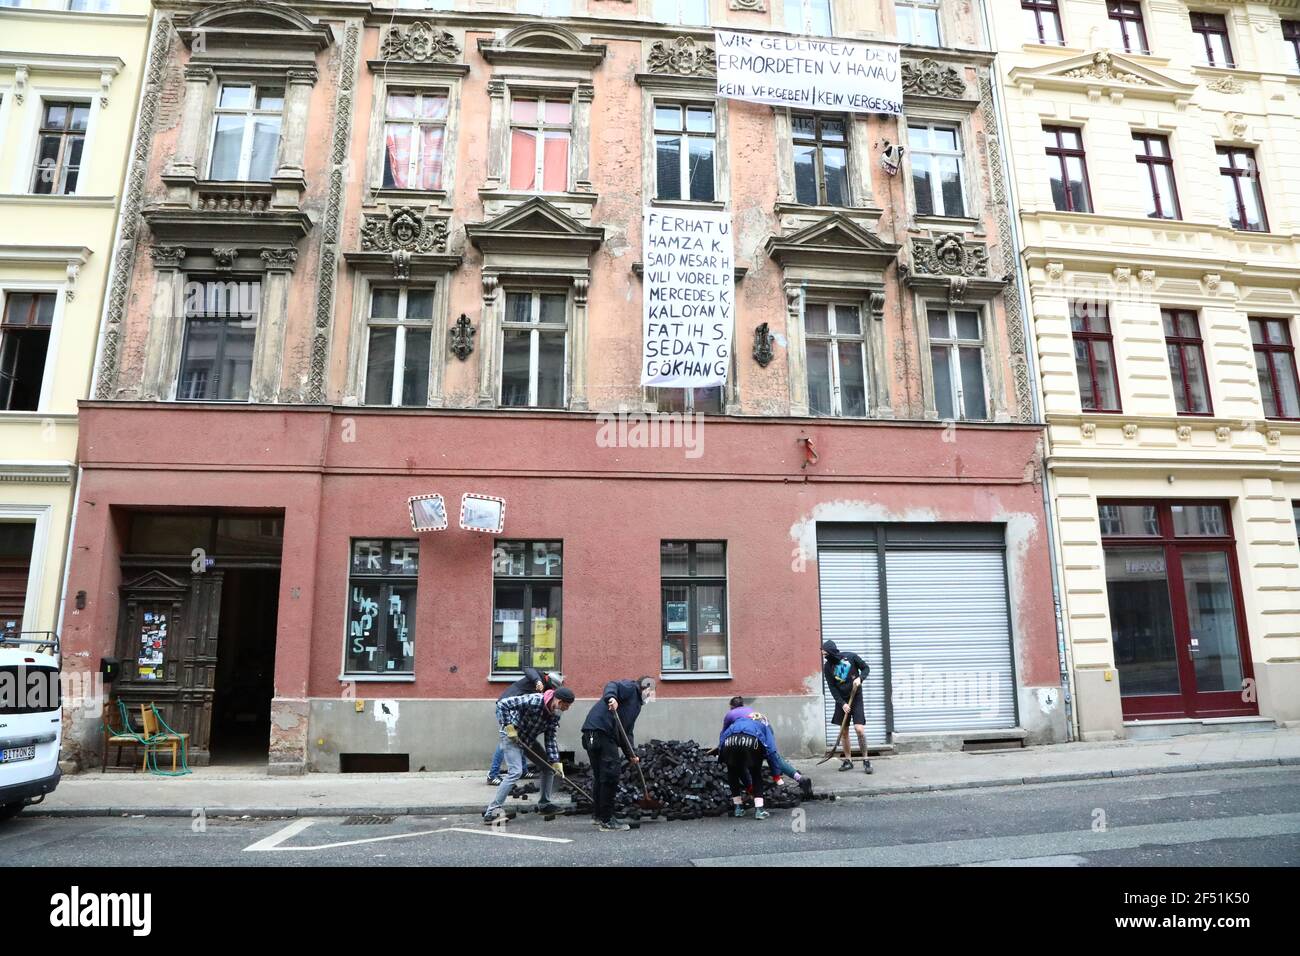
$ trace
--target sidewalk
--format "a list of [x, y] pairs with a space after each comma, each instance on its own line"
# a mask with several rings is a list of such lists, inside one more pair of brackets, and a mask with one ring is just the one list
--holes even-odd
[[[263, 766], [233, 767], [200, 768], [188, 776], [171, 778], [142, 773], [89, 772], [64, 777], [58, 789], [43, 802], [23, 812], [33, 815], [97, 816], [141, 815], [190, 817], [201, 807], [207, 815], [259, 817], [481, 813], [493, 792], [485, 784], [485, 771], [396, 774], [309, 774], [297, 777], [268, 777]], [[816, 760], [793, 761], [798, 770], [813, 776], [817, 792], [846, 796], [867, 796], [1083, 780], [1155, 774], [1276, 766], [1300, 766], [1300, 729], [1261, 732], [1204, 734], [1160, 740], [1065, 744], [1002, 752], [914, 754], [876, 758], [873, 775], [862, 774], [860, 760], [851, 772], [838, 772], [838, 759], [818, 766]], [[510, 801], [511, 807], [535, 807], [536, 793], [526, 801]]]

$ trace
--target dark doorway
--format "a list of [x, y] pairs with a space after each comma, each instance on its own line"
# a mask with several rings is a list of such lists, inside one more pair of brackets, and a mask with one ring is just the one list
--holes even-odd
[[270, 735], [271, 703], [274, 692], [275, 647], [280, 575], [279, 569], [230, 569], [225, 572], [222, 592], [210, 742], [211, 762], [217, 764], [266, 762]]

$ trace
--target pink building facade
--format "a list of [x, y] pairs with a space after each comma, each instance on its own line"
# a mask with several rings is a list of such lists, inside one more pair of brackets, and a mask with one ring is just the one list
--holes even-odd
[[[959, 746], [974, 739], [1060, 741], [1067, 733], [1041, 485], [1041, 427], [1035, 423], [1006, 199], [987, 53], [972, 16], [944, 7], [943, 48], [903, 46], [904, 117], [807, 113], [717, 97], [712, 27], [866, 40], [895, 35], [893, 11], [809, 0], [797, 25], [771, 2], [692, 5], [576, 0], [555, 17], [509, 2], [428, 12], [350, 4], [231, 3], [159, 7], [93, 394], [83, 408], [80, 489], [62, 635], [72, 661], [121, 660], [121, 699], [154, 702], [193, 738], [196, 762], [268, 755], [272, 771], [475, 767], [494, 746], [490, 701], [526, 666], [563, 670], [580, 697], [593, 698], [608, 679], [652, 674], [659, 686], [640, 736], [710, 738], [731, 695], [757, 697], [791, 754], [818, 752], [828, 736], [818, 645], [829, 638], [869, 659], [868, 720], [872, 748]], [[727, 385], [693, 391], [641, 387], [642, 208], [729, 212], [735, 236], [737, 317]], [[458, 528], [462, 493], [505, 499], [500, 534]], [[442, 494], [450, 528], [414, 533], [407, 499]], [[87, 759], [98, 749], [90, 723], [72, 730]], [[562, 732], [571, 750], [580, 718]]]

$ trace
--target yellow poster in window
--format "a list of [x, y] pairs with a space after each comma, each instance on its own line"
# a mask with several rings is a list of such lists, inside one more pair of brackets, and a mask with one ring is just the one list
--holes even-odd
[[555, 666], [555, 652], [552, 650], [535, 650], [533, 654], [533, 666], [537, 668], [548, 668]]
[[500, 670], [506, 670], [517, 669], [519, 666], [519, 650], [499, 650], [497, 656], [497, 668]]
[[533, 618], [533, 648], [555, 649], [557, 641], [558, 621], [555, 617]]

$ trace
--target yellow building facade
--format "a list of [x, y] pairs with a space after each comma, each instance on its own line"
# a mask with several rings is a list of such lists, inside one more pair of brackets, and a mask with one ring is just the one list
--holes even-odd
[[1300, 390], [1294, 369], [1300, 321], [1300, 10], [1296, 2], [1187, 4], [1165, 0], [990, 0], [1019, 209], [1019, 228], [1043, 412], [1049, 428], [1048, 479], [1054, 514], [1056, 568], [1077, 727], [1084, 740], [1132, 736], [1164, 721], [1180, 731], [1271, 719], [1280, 724], [1300, 720]]
[[56, 632], [68, 536], [75, 501], [78, 401], [88, 395], [106, 286], [113, 261], [114, 232], [126, 175], [147, 44], [150, 9], [147, 0], [0, 0], [0, 224], [0, 422], [0, 632]]

